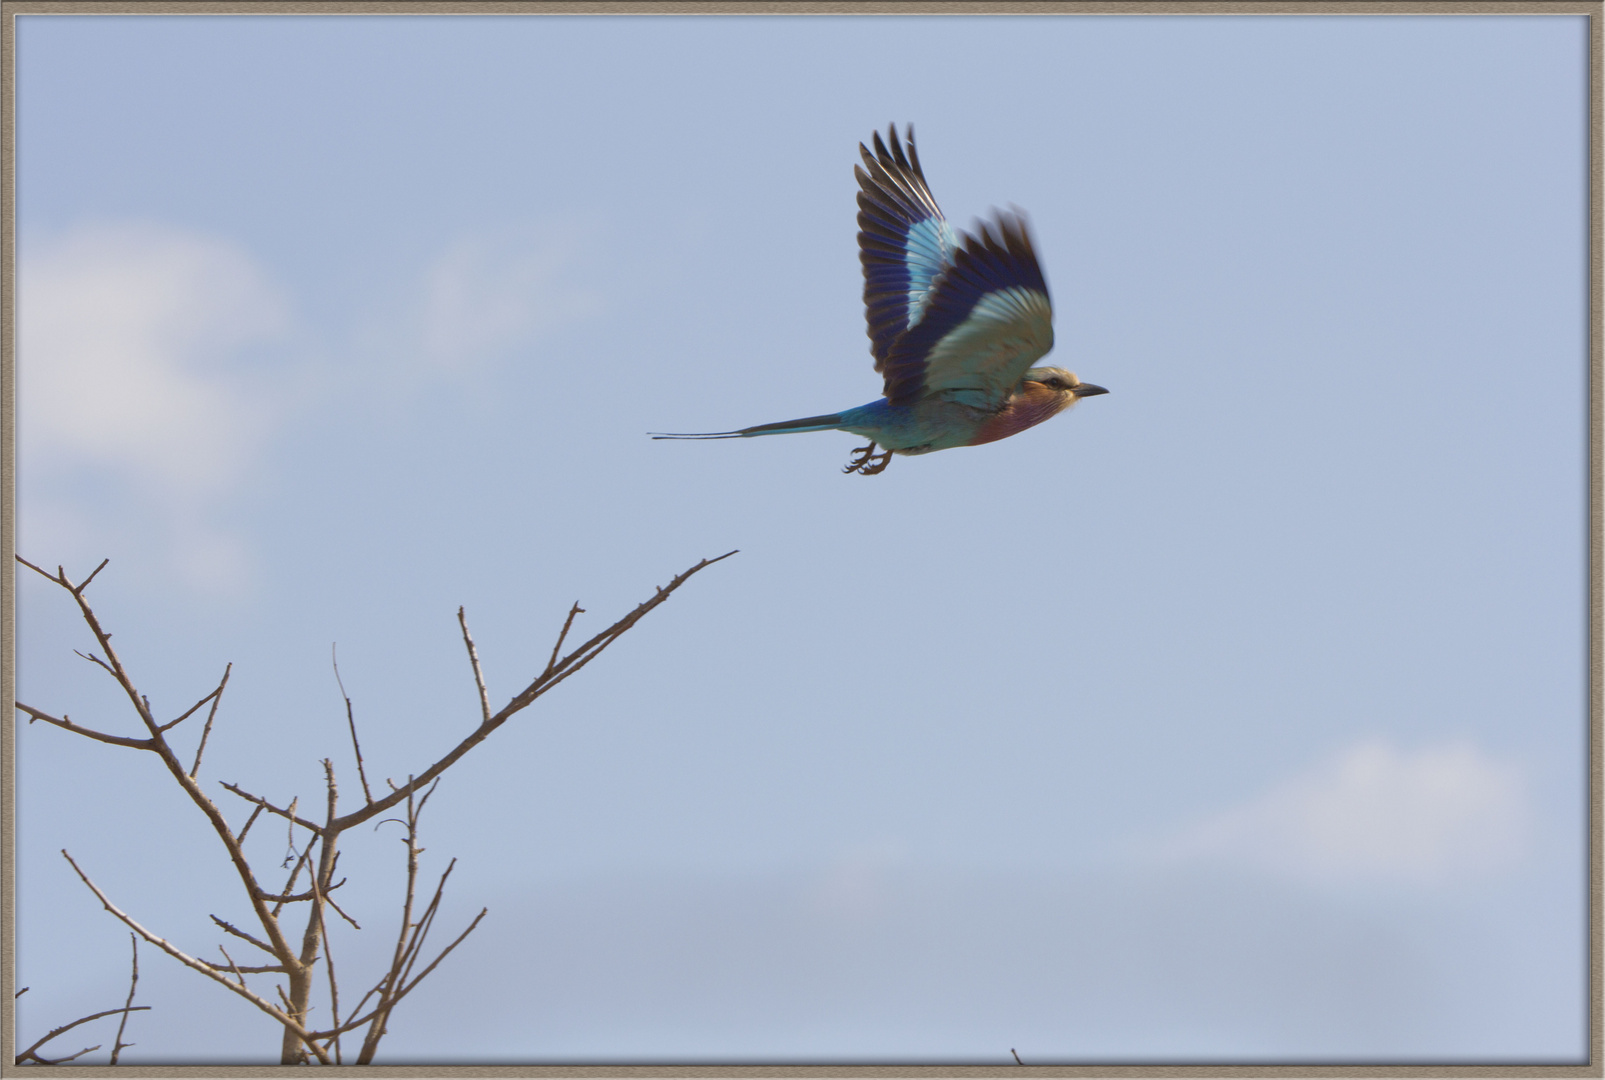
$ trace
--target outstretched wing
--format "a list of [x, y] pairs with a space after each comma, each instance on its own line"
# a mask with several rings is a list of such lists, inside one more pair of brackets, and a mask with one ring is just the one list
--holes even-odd
[[1025, 372], [1053, 346], [1051, 303], [1024, 218], [1015, 212], [998, 214], [995, 223], [979, 223], [979, 236], [963, 233], [947, 268], [924, 297], [922, 315], [892, 342], [878, 367], [885, 375], [885, 395], [893, 405], [905, 405], [941, 391], [977, 407], [996, 408], [1005, 402]]
[[920, 322], [927, 309], [935, 281], [951, 261], [958, 237], [941, 213], [925, 182], [915, 147], [911, 124], [908, 128], [906, 157], [894, 124], [889, 129], [890, 153], [877, 132], [873, 137], [874, 153], [859, 144], [865, 168], [854, 167], [862, 190], [857, 198], [860, 254], [865, 280], [864, 296], [868, 334], [877, 372], [883, 370], [891, 345], [910, 326]]

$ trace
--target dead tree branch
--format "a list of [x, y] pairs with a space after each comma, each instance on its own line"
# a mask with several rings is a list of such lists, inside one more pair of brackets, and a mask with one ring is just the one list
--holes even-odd
[[[53, 1031], [16, 1059], [48, 1064], [73, 1060], [99, 1046], [49, 1061], [36, 1052], [49, 1041], [79, 1024], [121, 1013], [112, 1062], [131, 1044], [123, 1042], [128, 1013], [149, 1008], [132, 1004], [138, 979], [137, 942], [141, 938], [181, 963], [250, 1002], [281, 1027], [281, 1064], [342, 1062], [341, 1035], [367, 1026], [358, 1063], [370, 1064], [396, 1006], [480, 925], [487, 912], [482, 908], [465, 929], [420, 970], [419, 965], [456, 860], [448, 864], [423, 912], [415, 916], [419, 862], [418, 821], [442, 774], [501, 725], [589, 663], [702, 569], [737, 553], [699, 561], [616, 622], [564, 656], [563, 650], [581, 607], [572, 604], [542, 673], [493, 713], [477, 651], [460, 606], [458, 618], [479, 698], [480, 724], [445, 755], [376, 801], [369, 789], [352, 706], [333, 654], [334, 670], [345, 707], [365, 805], [342, 816], [338, 809], [338, 787], [332, 761], [325, 758], [326, 808], [321, 825], [298, 815], [299, 797], [283, 808], [230, 782], [220, 785], [254, 807], [237, 836], [195, 779], [233, 667], [227, 664], [218, 685], [171, 721], [159, 724], [149, 698], [141, 694], [84, 593], [109, 560], [75, 585], [60, 566], [54, 575], [18, 556], [18, 562], [69, 592], [99, 651], [79, 654], [109, 674], [130, 703], [146, 733], [141, 739], [88, 728], [17, 701], [14, 707], [29, 717], [95, 741], [153, 753], [210, 824], [225, 849], [260, 928], [260, 936], [213, 915], [218, 928], [268, 954], [272, 963], [240, 967], [220, 945], [226, 965], [198, 959], [142, 926], [114, 904], [63, 849], [63, 857], [106, 910], [130, 929], [134, 955], [129, 995], [124, 1008], [95, 1014]], [[389, 969], [341, 1020], [338, 982], [329, 952], [328, 908], [359, 930], [357, 922], [330, 897], [346, 880], [335, 880], [341, 834], [404, 803], [408, 867], [402, 915]], [[283, 887], [272, 893], [261, 886], [243, 848], [246, 835], [264, 812], [286, 820], [290, 849], [283, 866], [293, 865]], [[189, 770], [182, 766], [167, 734], [208, 705], [208, 714]], [[325, 963], [331, 1003], [330, 1028], [314, 1032], [308, 1025], [316, 964]], [[287, 904], [310, 903], [298, 948], [279, 921]], [[282, 974], [285, 983], [274, 983], [280, 1005], [247, 987], [246, 974]], [[307, 888], [298, 894], [294, 887], [303, 868], [310, 874]], [[311, 838], [297, 851], [295, 828], [306, 829]]]
[[241, 996], [272, 1017], [322, 1057], [310, 1035], [302, 1026], [278, 1008], [245, 987], [242, 979], [237, 984], [225, 978], [211, 965], [188, 955], [142, 926], [110, 901], [102, 891], [93, 883], [64, 849], [63, 855], [75, 872], [108, 911], [141, 937], [187, 966], [203, 974]]
[[60, 1064], [74, 1059], [99, 1048], [99, 1045], [83, 1049], [67, 1057], [56, 1059], [45, 1059], [37, 1054], [39, 1048], [69, 1030], [82, 1024], [111, 1015], [124, 1014], [133, 1011], [149, 1011], [151, 1006], [125, 1006], [124, 1008], [108, 1010], [83, 1017], [54, 1029], [27, 1049], [16, 1055], [14, 1064], [21, 1065], [31, 1060], [37, 1064], [48, 1065]]
[[[428, 784], [505, 722], [555, 686], [580, 670], [651, 611], [664, 602], [696, 573], [737, 553], [733, 551], [712, 559], [704, 559], [673, 579], [668, 586], [659, 588], [654, 596], [558, 662], [550, 663], [547, 669], [453, 749], [410, 781], [379, 800], [330, 823], [331, 829], [338, 833], [370, 819], [402, 802], [413, 792]], [[576, 610], [570, 612], [570, 624]]]

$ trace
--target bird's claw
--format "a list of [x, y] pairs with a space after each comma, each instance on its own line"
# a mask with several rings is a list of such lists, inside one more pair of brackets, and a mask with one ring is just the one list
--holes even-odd
[[843, 471], [847, 474], [857, 473], [865, 476], [878, 475], [886, 470], [893, 451], [887, 450], [878, 455], [874, 453], [877, 443], [871, 442], [868, 446], [855, 449], [853, 457]]

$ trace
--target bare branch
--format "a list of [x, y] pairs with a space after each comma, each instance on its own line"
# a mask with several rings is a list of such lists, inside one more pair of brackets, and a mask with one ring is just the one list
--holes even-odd
[[240, 832], [237, 838], [237, 842], [242, 845], [251, 827], [263, 811], [262, 805], [257, 805], [248, 818], [246, 823]]
[[360, 781], [367, 803], [373, 802], [366, 779], [361, 751], [355, 726], [353, 709], [351, 700], [345, 689], [339, 672], [336, 653], [337, 643], [331, 645], [331, 657], [335, 676], [345, 705]]
[[[175, 780], [206, 817], [227, 850], [230, 860], [251, 898], [257, 916], [281, 960], [288, 960], [293, 954], [288, 943], [263, 902], [255, 898], [260, 887], [242, 849], [219, 810], [186, 772], [164, 737], [143, 696], [138, 691], [111, 644], [111, 634], [104, 630], [93, 610], [83, 597], [83, 586], [75, 588], [67, 581], [64, 569], [59, 568], [55, 580], [73, 595], [81, 616], [105, 654], [108, 668], [136, 710], [150, 735], [147, 748], [156, 753]], [[103, 741], [117, 742], [114, 736]]]
[[235, 785], [227, 782], [220, 782], [225, 789], [248, 801], [255, 803], [261, 808], [285, 818], [307, 829], [316, 836], [322, 834], [322, 829], [318, 826], [293, 814], [291, 810], [283, 809], [270, 804], [262, 797], [246, 792]]
[[634, 626], [641, 618], [668, 599], [677, 589], [698, 572], [737, 553], [733, 551], [715, 558], [702, 560], [673, 579], [668, 586], [658, 588], [654, 596], [636, 607], [633, 611], [547, 670], [441, 759], [410, 780], [407, 785], [395, 789], [387, 796], [329, 823], [330, 830], [337, 833], [377, 816], [407, 798], [410, 793], [431, 782], [507, 720], [530, 704], [538, 697], [591, 661], [615, 640]]
[[210, 692], [193, 706], [175, 719], [159, 726], [158, 731], [166, 732], [186, 719], [220, 694], [221, 686]]
[[226, 665], [225, 672], [219, 685], [212, 696], [212, 703], [196, 752], [193, 765], [188, 775], [193, 780], [198, 770], [215, 718], [216, 713], [232, 669], [232, 662]]
[[575, 618], [580, 613], [584, 613], [585, 609], [580, 608], [577, 600], [571, 607], [553, 649], [548, 664], [544, 670], [542, 675], [549, 675], [556, 665], [561, 648], [569, 632]]
[[1023, 1065], [1023, 1062], [1015, 1049], [1011, 1047], [1010, 1049], [1015, 1061], [1019, 1065]]
[[475, 645], [466, 624], [465, 609], [460, 605], [458, 615], [463, 637], [469, 658], [482, 710], [482, 721], [489, 721], [491, 714], [488, 695]]
[[394, 1000], [398, 1001], [412, 990], [438, 966], [445, 958], [452, 951], [473, 932], [488, 912], [488, 908], [482, 908], [467, 928], [444, 949], [437, 956], [418, 976], [410, 981], [397, 995]]
[[[301, 854], [291, 872], [282, 891], [282, 895], [288, 896], [301, 870], [309, 858], [312, 850], [310, 843]], [[271, 914], [276, 920], [285, 903], [291, 902], [289, 899], [276, 902]]]
[[92, 654], [86, 654], [79, 650], [73, 649], [74, 653], [82, 658], [99, 666], [108, 672], [115, 678], [117, 673], [104, 661]]
[[374, 1013], [375, 1018], [365, 1037], [356, 1064], [370, 1064], [385, 1031], [396, 991], [404, 979], [417, 928], [412, 918], [420, 849], [417, 843], [417, 824], [423, 805], [438, 785], [438, 779], [419, 800], [408, 790], [404, 842], [407, 848], [407, 874], [402, 913], [391, 965], [377, 987], [378, 1000]]
[[111, 1054], [109, 1064], [117, 1064], [121, 1049], [134, 1044], [123, 1043], [122, 1039], [128, 1018], [128, 1012], [131, 1011], [138, 980], [137, 936], [131, 933], [132, 963], [132, 970], [130, 988]]
[[[228, 969], [234, 973], [239, 984], [242, 988], [246, 986], [242, 971], [223, 947], [219, 944], [219, 950], [225, 957], [228, 962]], [[202, 960], [201, 962], [215, 969], [221, 970], [221, 966], [209, 961]]]
[[42, 1064], [49, 1065], [55, 1065], [64, 1064], [100, 1048], [100, 1044], [95, 1044], [94, 1046], [88, 1047], [65, 1057], [54, 1059], [48, 1059], [40, 1058], [36, 1056], [35, 1060]]
[[110, 744], [153, 751], [156, 747], [153, 739], [136, 739], [111, 735], [83, 727], [72, 722], [66, 717], [58, 718], [20, 702], [14, 703], [16, 709], [29, 715], [30, 723], [34, 720], [40, 720], [94, 740]]
[[109, 564], [109, 558], [105, 558], [96, 568], [84, 581], [77, 586], [70, 589], [76, 595], [82, 593], [105, 566]]
[[82, 616], [105, 654], [104, 660], [92, 655], [86, 657], [107, 670], [117, 681], [136, 709], [152, 736], [159, 734], [158, 727], [144, 698], [136, 689], [111, 644], [111, 635], [103, 629], [92, 609], [82, 595], [83, 588], [110, 560], [103, 560], [102, 564], [85, 580], [84, 585], [75, 587], [70, 584], [63, 568], [58, 567], [58, 573], [54, 580], [69, 592], [77, 603]]
[[[377, 1005], [369, 1013], [355, 1017], [337, 1028], [312, 1033], [314, 1038], [326, 1040], [367, 1024], [382, 1012], [390, 1009], [432, 972], [446, 956], [473, 932], [488, 913], [488, 908], [482, 908], [467, 928], [455, 939], [416, 977], [399, 990], [389, 1001], [387, 1005]], [[358, 1008], [381, 989], [377, 986], [365, 994]]]
[[150, 1011], [150, 1006], [138, 1006], [104, 1011], [80, 1018], [70, 1023], [54, 1029], [27, 1049], [16, 1055], [14, 1063], [18, 1065], [24, 1064], [30, 1058], [40, 1064], [55, 1064], [68, 1061], [99, 1048], [98, 1044], [80, 1051], [66, 1058], [46, 1060], [38, 1056], [36, 1051], [45, 1044], [74, 1027], [104, 1017], [132, 1011]]
[[248, 989], [224, 977], [208, 964], [190, 956], [146, 929], [113, 904], [85, 874], [64, 849], [63, 855], [81, 879], [107, 910], [141, 937], [187, 966], [205, 975], [243, 997], [277, 1021], [311, 1049], [323, 1063], [327, 1063], [327, 1057], [313, 1041], [310, 1033], [286, 1013]]
[[[325, 758], [323, 762], [327, 788], [326, 823], [316, 838], [319, 851], [318, 864], [311, 869], [312, 887], [317, 894], [313, 901], [313, 910], [307, 921], [295, 967], [290, 973], [289, 1014], [303, 1024], [309, 1014], [313, 979], [323, 928], [322, 904], [338, 855], [335, 845], [340, 831], [335, 825], [337, 818], [338, 789], [332, 759]], [[287, 1031], [281, 1043], [281, 1064], [291, 1064], [304, 1059], [304, 1051]], [[319, 1048], [320, 1060], [327, 1060], [326, 1049]], [[314, 845], [309, 841], [308, 853]]]
[[332, 898], [325, 893], [322, 897], [323, 902], [334, 909], [343, 919], [355, 929], [361, 930], [360, 925], [349, 915], [340, 908], [338, 904], [334, 902]]
[[277, 956], [273, 947], [246, 932], [221, 919], [215, 915], [208, 916], [222, 929], [226, 932], [250, 943], [267, 953]]
[[226, 970], [231, 971], [237, 974], [250, 973], [285, 973], [286, 969], [281, 965], [243, 966], [237, 965], [225, 951], [220, 949], [229, 961], [227, 966], [204, 960], [199, 961], [219, 971]]
[[[339, 1034], [370, 1023], [359, 1063], [369, 1063], [397, 1004], [478, 926], [487, 913], [484, 908], [458, 936], [420, 971], [416, 971], [456, 861], [448, 865], [421, 916], [414, 915], [419, 862], [418, 821], [443, 772], [502, 724], [590, 662], [699, 571], [736, 553], [699, 561], [601, 633], [563, 655], [574, 621], [584, 611], [576, 602], [568, 612], [544, 670], [497, 712], [492, 712], [481, 663], [461, 606], [458, 617], [481, 705], [481, 725], [422, 773], [407, 776], [407, 783], [375, 801], [368, 785], [351, 703], [332, 648], [331, 661], [343, 700], [366, 804], [343, 817], [338, 812], [338, 793], [332, 760], [324, 759], [327, 783], [326, 821], [320, 825], [298, 816], [298, 799], [282, 808], [229, 782], [221, 786], [254, 806], [238, 838], [195, 779], [232, 667], [228, 665], [216, 688], [171, 722], [157, 724], [150, 701], [138, 690], [82, 593], [108, 563], [104, 562], [75, 587], [61, 567], [54, 576], [19, 558], [20, 562], [72, 593], [99, 649], [85, 657], [112, 675], [139, 715], [150, 737], [136, 740], [93, 731], [17, 703], [18, 711], [102, 742], [154, 751], [212, 824], [245, 886], [264, 935], [260, 938], [213, 916], [220, 928], [266, 952], [274, 963], [241, 968], [221, 946], [227, 965], [194, 958], [144, 928], [110, 902], [64, 850], [62, 854], [103, 906], [133, 932], [137, 984], [137, 940], [141, 937], [184, 964], [245, 998], [279, 1024], [283, 1031], [281, 1063], [330, 1062], [329, 1046], [340, 1060]], [[338, 983], [329, 950], [326, 906], [360, 929], [330, 896], [345, 880], [335, 881], [338, 839], [344, 830], [379, 817], [405, 800], [408, 864], [405, 902], [391, 965], [374, 989], [363, 995], [353, 1012], [359, 1014], [376, 992], [379, 998], [364, 1018], [341, 1021]], [[285, 865], [295, 863], [283, 888], [273, 895], [260, 887], [243, 851], [243, 841], [264, 810], [287, 821], [290, 849]], [[167, 732], [210, 704], [191, 770], [185, 772], [165, 737]], [[330, 1031], [313, 1034], [307, 1025], [320, 947], [329, 974], [332, 1010]], [[278, 920], [285, 904], [308, 900], [313, 905], [298, 948], [292, 947]], [[246, 986], [245, 973], [271, 973], [286, 976], [275, 988], [283, 1007]], [[132, 985], [112, 1054], [114, 1062], [128, 1044], [122, 1041], [136, 988]], [[293, 890], [303, 866], [310, 872], [309, 887], [300, 895]], [[297, 851], [294, 827], [306, 828], [312, 838]]]
[[[332, 953], [329, 930], [320, 908], [316, 908], [315, 913], [318, 919], [319, 928], [323, 941], [323, 956], [329, 989], [331, 1005], [331, 1026], [339, 1028], [339, 1009], [338, 982]], [[336, 1065], [343, 1064], [340, 1042], [337, 1035], [333, 1041]]]
[[455, 867], [456, 860], [452, 859], [438, 882], [437, 887], [423, 917], [419, 920], [409, 950], [409, 954], [401, 980], [402, 984], [407, 984], [413, 967], [431, 930], [441, 902], [445, 885]]
[[[262, 899], [280, 904], [305, 902], [317, 898], [319, 894], [314, 887], [300, 893], [292, 894], [265, 894]], [[330, 891], [340, 887], [347, 881], [343, 878], [340, 882], [329, 885]], [[327, 901], [328, 897], [325, 893], [323, 898]]]
[[63, 571], [54, 576], [17, 554], [16, 560], [54, 583], [62, 585], [70, 589], [71, 587], [67, 582]]

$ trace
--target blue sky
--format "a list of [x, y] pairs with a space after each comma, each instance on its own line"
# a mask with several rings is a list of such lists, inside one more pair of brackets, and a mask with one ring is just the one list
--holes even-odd
[[[1582, 17], [360, 18], [22, 16], [18, 22], [19, 552], [80, 576], [110, 556], [90, 595], [158, 711], [180, 712], [235, 664], [203, 774], [281, 799], [318, 797], [324, 755], [356, 790], [329, 648], [336, 642], [372, 777], [416, 773], [473, 728], [478, 710], [454, 615], [465, 604], [495, 700], [524, 686], [577, 598], [594, 633], [697, 559], [740, 548], [451, 771], [425, 817], [426, 873], [458, 858], [442, 926], [489, 919], [397, 1015], [382, 1061], [702, 1060], [1053, 1061], [1575, 1060], [1585, 1053], [1586, 425], [1586, 22]], [[860, 139], [912, 120], [931, 189], [955, 225], [1009, 203], [1028, 211], [1057, 312], [1055, 362], [1112, 391], [1012, 440], [896, 462], [877, 478], [842, 476], [849, 435], [664, 444], [645, 431], [723, 429], [849, 408], [879, 394], [863, 330], [852, 171]], [[64, 846], [121, 906], [196, 954], [216, 948], [208, 915], [243, 916], [217, 843], [152, 762], [37, 725], [18, 730], [19, 1036], [122, 1001], [127, 939], [59, 859]], [[270, 1061], [278, 1040], [249, 1008], [148, 951], [128, 1061]], [[125, 734], [136, 721], [72, 649], [88, 647], [63, 596], [29, 577], [18, 582], [19, 698]], [[391, 933], [401, 851], [384, 831], [346, 840], [359, 923], [334, 941], [354, 980]]]

